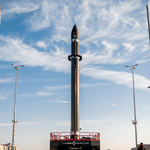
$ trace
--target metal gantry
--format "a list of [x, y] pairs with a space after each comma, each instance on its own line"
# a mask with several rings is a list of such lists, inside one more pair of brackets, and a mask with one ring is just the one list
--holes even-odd
[[16, 101], [17, 87], [17, 71], [21, 69], [17, 67], [19, 66], [22, 67], [24, 67], [24, 65], [19, 65], [11, 64], [15, 66], [14, 68], [16, 69], [16, 75], [15, 88], [15, 93], [14, 104], [14, 108], [13, 121], [12, 119], [13, 125], [13, 129], [12, 140], [12, 144], [14, 147], [14, 142], [15, 128], [15, 124], [19, 121], [17, 120], [16, 119]]
[[138, 148], [137, 142], [138, 144], [137, 139], [137, 126], [136, 113], [136, 108], [135, 97], [135, 93], [134, 80], [134, 71], [133, 70], [136, 68], [133, 66], [138, 66], [138, 64], [136, 64], [132, 66], [124, 66], [126, 67], [130, 67], [131, 69], [129, 70], [132, 70], [132, 75], [133, 87], [133, 93], [134, 107], [134, 120], [132, 122], [134, 126], [135, 124], [135, 135], [136, 149]]

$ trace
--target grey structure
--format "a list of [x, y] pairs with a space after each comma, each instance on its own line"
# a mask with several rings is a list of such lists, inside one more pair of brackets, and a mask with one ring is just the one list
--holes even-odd
[[19, 149], [9, 143], [7, 144], [1, 144], [0, 146], [0, 150], [19, 150]]

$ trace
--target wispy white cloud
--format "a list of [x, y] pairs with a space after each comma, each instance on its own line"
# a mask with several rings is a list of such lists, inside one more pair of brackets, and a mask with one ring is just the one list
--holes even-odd
[[[87, 45], [89, 50], [83, 56], [89, 54], [97, 59], [91, 59], [93, 63], [122, 63], [133, 60], [136, 53], [141, 52], [141, 49], [143, 49], [143, 43], [140, 43], [140, 46], [134, 43], [128, 41], [134, 41], [139, 39], [145, 42], [146, 34], [146, 30], [143, 30], [143, 20], [135, 15], [133, 15], [130, 13], [141, 9], [141, 3], [136, 1], [128, 2], [125, 1], [117, 3], [111, 1], [105, 2], [101, 1], [101, 3], [97, 2], [84, 1], [80, 3], [79, 7], [77, 7], [78, 3], [73, 4], [75, 5], [74, 7], [71, 2], [66, 4], [58, 3], [48, 0], [46, 0], [38, 4], [41, 6], [39, 10], [37, 10], [33, 16], [31, 15], [31, 28], [39, 30], [46, 27], [50, 27], [50, 22], [55, 24], [51, 38], [51, 42], [54, 40], [63, 40], [64, 42], [68, 42], [70, 31], [67, 30], [72, 27], [72, 23], [71, 14], [73, 14], [72, 9], [69, 8], [78, 8], [75, 14], [76, 22], [81, 22], [79, 25], [81, 41], [80, 44]], [[98, 47], [95, 49], [96, 53], [92, 53], [90, 43], [95, 43]], [[122, 49], [122, 45], [120, 41], [118, 41], [118, 37], [123, 38], [124, 44], [126, 51], [120, 50]], [[106, 51], [105, 54], [98, 54], [96, 49], [100, 47], [102, 52]], [[132, 50], [136, 48], [138, 47], [134, 53], [128, 53]], [[45, 47], [46, 44], [40, 43], [37, 45]], [[110, 44], [109, 38], [113, 38], [113, 42]], [[105, 41], [101, 39], [107, 38], [107, 41]], [[143, 38], [139, 38], [139, 36], [143, 36]], [[102, 47], [104, 44], [105, 48], [101, 48]], [[103, 6], [107, 6], [107, 10], [105, 7]], [[135, 36], [138, 39], [134, 39]], [[135, 30], [133, 32], [134, 26]], [[99, 43], [101, 40], [101, 45]], [[37, 26], [42, 25], [39, 27]], [[142, 15], [142, 13], [139, 14]], [[102, 33], [105, 32], [105, 34]]]
[[36, 45], [39, 47], [47, 49], [46, 43], [43, 41], [38, 41]]
[[112, 104], [112, 106], [117, 106], [117, 104]]
[[[111, 81], [112, 82], [119, 85], [124, 85], [128, 87], [132, 88], [132, 77], [131, 73], [123, 72], [112, 71], [101, 69], [94, 67], [96, 68], [82, 68], [81, 73], [82, 74], [86, 76], [89, 76], [96, 79], [103, 80]], [[148, 90], [147, 87], [148, 83], [150, 83], [150, 80], [149, 80], [144, 77], [137, 74], [135, 74], [135, 86], [137, 89]]]
[[90, 87], [100, 86], [109, 85], [105, 83], [98, 83], [96, 84], [80, 84], [80, 86], [81, 88]]
[[136, 47], [132, 45], [130, 44], [132, 43], [123, 43], [123, 44], [125, 47], [125, 49], [131, 51], [135, 49]]
[[[68, 51], [64, 50], [66, 48], [57, 46], [53, 43], [57, 38], [57, 42], [64, 41], [65, 43], [68, 42], [70, 32], [67, 28], [71, 29], [73, 21], [77, 22], [81, 22], [78, 26], [80, 34], [81, 40], [80, 44], [85, 46], [84, 48], [88, 46], [83, 54], [83, 60], [81, 64], [81, 74], [87, 76], [101, 80], [101, 79], [113, 82], [113, 83], [128, 86], [126, 87], [131, 87], [131, 81], [130, 74], [125, 72], [110, 71], [105, 69], [95, 67], [95, 65], [108, 64], [121, 64], [132, 61], [137, 61], [143, 63], [149, 60], [148, 49], [145, 42], [147, 37], [144, 20], [142, 16], [144, 15], [142, 9], [141, 2], [135, 0], [131, 1], [122, 1], [116, 4], [111, 1], [99, 3], [95, 1], [91, 2], [90, 0], [79, 2], [81, 4], [77, 7], [78, 3], [76, 2], [73, 6], [71, 2], [65, 3], [58, 3], [48, 0], [36, 4], [34, 15], [31, 15], [30, 21], [30, 29], [36, 31], [49, 27], [50, 27], [51, 23], [54, 24], [53, 33], [50, 41], [54, 48], [53, 50], [41, 52], [31, 46], [24, 43], [22, 39], [0, 36], [1, 52], [0, 60], [18, 62], [27, 66], [40, 66], [44, 68], [44, 70], [50, 70], [60, 72], [70, 72], [70, 62], [68, 62], [67, 57], [69, 55]], [[138, 89], [145, 89], [146, 83], [150, 81], [140, 75], [135, 75], [135, 81], [137, 77], [138, 79], [136, 83]], [[54, 89], [69, 88], [70, 86], [61, 87], [57, 86], [55, 87], [49, 87], [49, 89]], [[42, 41], [38, 41], [36, 44], [44, 48], [46, 43], [42, 43]], [[22, 5], [19, 2], [18, 4], [13, 12], [17, 12], [18, 5]], [[140, 16], [139, 18], [137, 14], [133, 11], [138, 11]], [[77, 8], [75, 12], [73, 12], [73, 7]], [[74, 19], [72, 19], [71, 14], [74, 14]], [[93, 51], [93, 43], [95, 48]], [[1, 83], [7, 81], [0, 81]]]
[[[70, 85], [60, 85], [62, 86], [59, 85], [57, 86], [48, 86], [43, 88], [43, 90], [39, 91], [36, 93], [24, 93], [21, 95], [19, 96], [33, 97], [37, 97], [35, 96], [40, 97], [44, 97], [53, 95], [54, 94], [50, 91], [55, 90], [57, 90], [70, 88]], [[56, 102], [65, 103], [69, 103], [66, 101], [57, 101], [59, 100], [53, 101], [53, 100], [50, 102]]]
[[70, 88], [70, 85], [61, 85], [63, 86], [57, 85], [59, 86], [49, 86], [45, 87], [45, 89], [54, 90], [63, 89]]
[[[106, 40], [104, 41], [99, 42], [102, 48], [101, 47], [99, 51], [96, 47], [95, 51], [89, 50], [82, 54], [84, 62], [82, 60], [81, 67], [85, 65], [103, 64], [123, 64], [132, 61], [137, 60], [135, 59], [139, 58], [139, 64], [141, 61], [141, 63], [145, 61], [145, 62], [149, 60], [148, 53], [148, 47], [145, 47], [145, 45], [143, 45], [145, 51], [143, 51], [141, 52], [142, 47], [138, 44], [132, 43], [133, 42], [128, 43], [124, 43], [119, 46], [119, 44], [117, 43], [111, 42]], [[141, 49], [138, 48], [141, 47]], [[121, 50], [120, 48], [121, 46]]]
[[[8, 4], [10, 8], [4, 10], [3, 13], [13, 13], [11, 12], [20, 13], [34, 11], [31, 15], [32, 16], [25, 21], [29, 26], [30, 30], [35, 31], [41, 30], [50, 27], [52, 23], [53, 27], [53, 33], [50, 38], [55, 40], [62, 40], [68, 43], [69, 37], [65, 35], [71, 32], [67, 30], [70, 28], [71, 29], [73, 23], [76, 22], [80, 30], [80, 37], [83, 45], [86, 45], [91, 42], [96, 44], [98, 43], [94, 41], [98, 41], [106, 37], [113, 39], [113, 41], [120, 39], [131, 41], [142, 39], [143, 41], [147, 37], [145, 28], [142, 27], [146, 25], [145, 22], [146, 18], [140, 17], [144, 15], [143, 12], [143, 4], [139, 1], [134, 0], [132, 1], [121, 1], [117, 2], [113, 0], [103, 1], [101, 0], [97, 2], [88, 0], [79, 2], [72, 3], [71, 1], [61, 1], [57, 2], [52, 0], [37, 1], [35, 4], [27, 0], [26, 3], [22, 0], [21, 2], [12, 2], [13, 6], [9, 3]], [[134, 12], [138, 11], [138, 13]]]
[[1, 47], [0, 51], [1, 53], [0, 60], [15, 62], [18, 62], [27, 66], [31, 66], [32, 64], [32, 67], [36, 66], [40, 66], [44, 67], [45, 70], [49, 70], [62, 71], [68, 72], [69, 68], [69, 63], [67, 59], [66, 58], [67, 55], [64, 50], [59, 48], [56, 45], [55, 47], [55, 51], [45, 52], [40, 52], [36, 49], [23, 43], [23, 40], [16, 38], [18, 39], [14, 39], [7, 37], [0, 36], [0, 41]]
[[[87, 16], [81, 18], [83, 24], [79, 24], [79, 27], [82, 29], [80, 35], [83, 37], [87, 37], [85, 41], [84, 39], [85, 45], [87, 41], [88, 42], [104, 37], [113, 38], [113, 40], [125, 37], [129, 32], [131, 36], [126, 37], [126, 39], [128, 38], [135, 37], [138, 35], [135, 33], [139, 33], [139, 28], [141, 32], [142, 30], [142, 25], [145, 23], [142, 23], [140, 19], [134, 12], [134, 11], [138, 10], [140, 11], [141, 5], [140, 1], [138, 2], [134, 0], [135, 1], [130, 2], [128, 1], [124, 1], [117, 3], [114, 1], [109, 1], [105, 2], [106, 7], [101, 7], [98, 1], [97, 4], [94, 8], [93, 6], [93, 2], [87, 1], [86, 0], [86, 4], [82, 3], [80, 4], [82, 8], [81, 12], [83, 11], [80, 16], [85, 13], [84, 12], [88, 14]], [[142, 15], [143, 14], [139, 13], [138, 15]], [[78, 22], [78, 19], [76, 19], [76, 22]], [[87, 30], [89, 31], [87, 32], [83, 32]], [[86, 19], [88, 15], [88, 17], [87, 21]], [[134, 29], [134, 32], [131, 31]], [[84, 23], [85, 25], [84, 27], [83, 25]], [[142, 35], [144, 35], [143, 33], [142, 31]], [[82, 25], [83, 26], [83, 30], [82, 27]]]
[[[19, 96], [33, 97], [37, 97], [35, 96], [40, 97], [44, 97], [53, 95], [54, 94], [49, 91], [55, 90], [59, 90], [71, 88], [71, 86], [69, 85], [59, 85], [57, 86], [51, 86], [43, 87], [45, 88], [41, 91], [36, 92], [38, 93], [24, 93], [21, 95]], [[98, 83], [96, 84], [81, 84], [80, 86], [81, 88], [90, 87], [100, 86], [105, 85], [109, 85], [105, 83]], [[61, 103], [71, 103], [67, 101], [52, 100], [48, 100], [46, 101]]]
[[49, 27], [51, 23], [54, 19], [54, 16], [57, 16], [57, 12], [59, 11], [57, 8], [57, 3], [53, 3], [53, 2], [49, 0], [46, 0], [42, 1], [40, 9], [34, 12], [34, 15], [30, 17], [31, 18], [25, 21], [31, 26], [29, 28], [31, 29], [29, 30], [36, 31]]
[[13, 1], [4, 1], [2, 6], [2, 9], [3, 7], [4, 4], [5, 9], [3, 9], [2, 10], [2, 18], [5, 19], [5, 17], [11, 17], [15, 14], [18, 14], [31, 12], [36, 10], [39, 9], [39, 4], [35, 3], [32, 2], [28, 0], [24, 1], [23, 0], [19, 1], [11, 0]]
[[43, 97], [53, 95], [52, 93], [44, 92], [38, 92], [37, 95], [41, 97]]
[[105, 103], [102, 105], [111, 106], [117, 106], [117, 104], [116, 103], [112, 103], [108, 102], [109, 103]]
[[82, 54], [84, 60], [81, 64], [81, 65], [94, 64], [119, 64], [127, 62], [131, 60], [131, 58], [129, 54], [126, 54], [128, 53], [122, 50], [121, 52], [118, 48], [118, 45], [115, 43], [109, 42], [105, 40], [106, 41], [102, 41], [101, 44], [104, 48], [103, 47], [100, 51], [96, 50], [94, 52], [92, 51], [88, 51]]
[[32, 93], [28, 94], [30, 93], [24, 93], [20, 96], [32, 97], [36, 96], [34, 95], [36, 94], [30, 94]]
[[0, 84], [5, 83], [10, 83], [14, 82], [14, 78], [7, 78], [5, 79], [0, 79]]
[[60, 103], [71, 103], [69, 101], [65, 101], [53, 100], [47, 100], [47, 102], [51, 102]]
[[0, 101], [4, 101], [5, 100], [11, 95], [12, 95], [11, 91], [5, 90], [2, 88], [1, 87], [0, 96]]
[[[1, 44], [2, 42], [0, 60], [15, 62], [17, 61], [18, 62], [27, 66], [41, 66], [46, 70], [51, 70], [60, 72], [67, 72], [67, 74], [70, 70], [70, 62], [65, 57], [69, 55], [62, 50], [61, 50], [57, 46], [55, 51], [45, 52], [40, 52], [34, 48], [23, 43], [23, 41], [19, 39], [12, 39], [8, 37], [6, 37], [0, 36]], [[119, 62], [119, 56], [118, 54], [118, 58], [115, 58], [111, 57], [114, 50], [115, 52], [117, 47], [117, 46], [112, 47], [108, 54], [102, 51], [100, 54], [97, 52], [88, 52], [84, 54], [83, 55], [84, 60], [81, 64], [81, 74], [94, 78], [99, 79], [110, 81], [116, 84], [124, 85], [128, 87], [131, 87], [131, 77], [130, 73], [105, 70], [101, 68], [95, 68], [94, 65], [95, 64], [112, 62], [113, 64]], [[137, 80], [136, 84], [137, 88], [141, 89], [145, 89], [146, 88], [149, 81], [145, 78], [139, 75], [135, 75], [135, 80]], [[70, 86], [71, 85], [66, 85], [64, 86], [47, 87], [47, 89], [56, 89], [69, 88]], [[6, 83], [13, 81], [12, 77], [11, 79], [0, 80], [0, 83], [8, 82]], [[108, 44], [105, 49], [107, 51], [111, 46]], [[124, 62], [128, 61], [125, 58]], [[97, 61], [101, 60], [101, 62]], [[88, 66], [90, 65], [91, 67]]]
[[44, 97], [48, 96], [53, 95], [52, 93], [48, 92], [39, 91], [36, 93], [25, 93], [19, 96], [32, 97]]
[[0, 100], [5, 100], [6, 98], [7, 97], [0, 96]]

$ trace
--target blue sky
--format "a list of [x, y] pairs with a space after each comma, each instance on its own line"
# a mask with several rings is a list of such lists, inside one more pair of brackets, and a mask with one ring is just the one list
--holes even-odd
[[15, 140], [15, 144], [20, 150], [49, 149], [50, 132], [70, 132], [71, 92], [70, 86], [71, 82], [71, 65], [67, 58], [71, 53], [71, 31], [74, 24], [78, 26], [80, 42], [80, 53], [84, 59], [80, 63], [80, 126], [83, 132], [89, 132], [96, 131], [101, 133], [101, 150], [109, 149], [114, 150], [127, 150], [135, 146], [135, 140], [134, 127], [131, 122], [134, 118], [133, 111], [133, 103], [132, 76], [130, 68], [125, 68], [126, 65], [131, 65], [138, 64], [135, 70], [135, 91], [137, 115], [138, 143], [142, 142], [149, 145], [150, 133], [150, 121], [149, 117], [150, 111], [150, 89], [146, 88], [150, 85], [150, 58], [146, 9], [146, 4], [150, 5], [150, 1], [144, 0], [106, 0], [83, 0], [79, 1], [55, 0], [0, 0], [2, 7], [1, 15], [0, 52], [0, 128], [0, 144], [8, 143], [12, 141], [12, 126], [15, 86], [15, 70], [11, 64], [26, 65], [18, 71], [17, 106], [17, 112], [16, 117], [19, 121], [16, 125]]

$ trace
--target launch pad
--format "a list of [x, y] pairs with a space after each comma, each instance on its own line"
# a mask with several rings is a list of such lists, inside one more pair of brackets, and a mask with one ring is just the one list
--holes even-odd
[[[50, 133], [50, 150], [100, 150], [100, 134], [96, 132], [90, 132], [92, 133], [84, 132], [80, 132], [80, 135], [75, 135], [75, 133], [67, 132], [63, 133], [65, 132], [58, 133], [60, 132], [52, 132], [54, 133]], [[74, 137], [72, 137], [72, 136], [74, 133]], [[78, 136], [78, 140], [77, 138]]]

